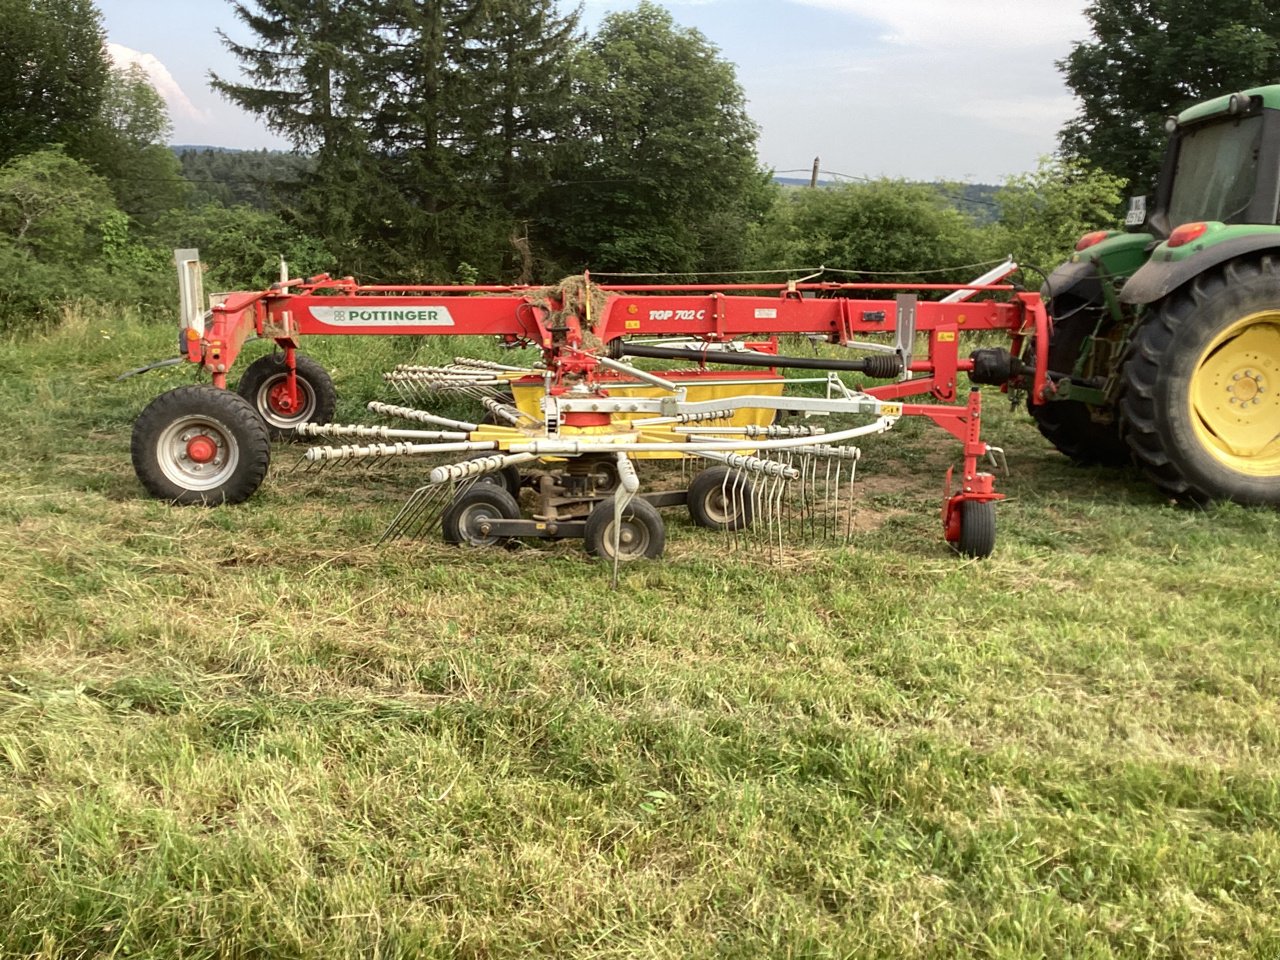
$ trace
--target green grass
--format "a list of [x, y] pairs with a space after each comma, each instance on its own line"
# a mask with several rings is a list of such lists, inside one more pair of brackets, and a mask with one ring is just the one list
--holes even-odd
[[[619, 587], [572, 542], [484, 552], [427, 543], [372, 545], [412, 483], [289, 472], [297, 452], [281, 446], [264, 490], [241, 508], [180, 509], [143, 498], [128, 460], [130, 423], [151, 397], [190, 378], [173, 369], [115, 384], [113, 374], [173, 349], [170, 328], [80, 314], [56, 335], [0, 347], [0, 957], [524, 957], [1276, 957], [1280, 941], [1280, 516], [1270, 510], [1174, 508], [1132, 473], [1075, 468], [1049, 449], [1022, 414], [991, 393], [985, 435], [1010, 451], [997, 554], [987, 562], [960, 561], [942, 546], [937, 515], [942, 474], [957, 446], [925, 423], [865, 442], [857, 530], [849, 546], [802, 545], [771, 565], [669, 513], [667, 559], [623, 568]], [[333, 368], [351, 421], [403, 344], [377, 339], [333, 340], [311, 351]]]

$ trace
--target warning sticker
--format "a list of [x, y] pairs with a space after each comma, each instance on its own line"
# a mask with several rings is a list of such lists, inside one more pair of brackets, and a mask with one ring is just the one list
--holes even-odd
[[765, 308], [761, 307], [754, 310], [754, 318], [758, 320], [773, 319], [777, 318], [778, 312], [776, 308]]

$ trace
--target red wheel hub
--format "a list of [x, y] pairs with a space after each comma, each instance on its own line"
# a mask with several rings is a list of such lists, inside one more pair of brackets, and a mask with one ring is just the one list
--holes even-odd
[[268, 392], [268, 402], [275, 411], [286, 415], [295, 413], [300, 404], [291, 398], [287, 380], [272, 386]]
[[192, 461], [201, 464], [212, 462], [217, 454], [217, 446], [214, 440], [206, 435], [198, 435], [187, 441], [186, 448], [187, 457]]

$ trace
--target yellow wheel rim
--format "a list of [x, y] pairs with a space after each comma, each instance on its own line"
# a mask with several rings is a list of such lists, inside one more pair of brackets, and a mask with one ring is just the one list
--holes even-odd
[[1218, 462], [1241, 474], [1264, 477], [1280, 475], [1280, 311], [1264, 311], [1242, 318], [1218, 334], [1202, 354], [1192, 372], [1190, 400], [1193, 427], [1201, 444]]

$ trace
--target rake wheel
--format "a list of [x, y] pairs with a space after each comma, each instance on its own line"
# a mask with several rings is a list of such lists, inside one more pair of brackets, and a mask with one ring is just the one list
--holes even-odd
[[[665, 526], [657, 509], [645, 500], [637, 498], [632, 500], [621, 510], [616, 559], [622, 563], [643, 558], [655, 559], [661, 556], [665, 547]], [[615, 558], [615, 502], [607, 498], [596, 505], [585, 523], [584, 539], [587, 553], [612, 562]]]
[[283, 353], [272, 353], [259, 358], [249, 365], [236, 388], [236, 392], [252, 404], [264, 421], [272, 439], [289, 440], [296, 438], [295, 428], [302, 423], [329, 423], [336, 409], [336, 393], [331, 377], [322, 365], [308, 357], [295, 355], [298, 402], [296, 407], [290, 404], [287, 387], [288, 372]]
[[234, 504], [244, 501], [256, 491], [266, 473], [270, 457], [270, 441], [265, 424], [246, 400], [234, 393], [206, 385], [192, 385], [171, 390], [153, 399], [135, 422], [131, 443], [132, 462], [140, 482], [152, 496], [184, 505]]

